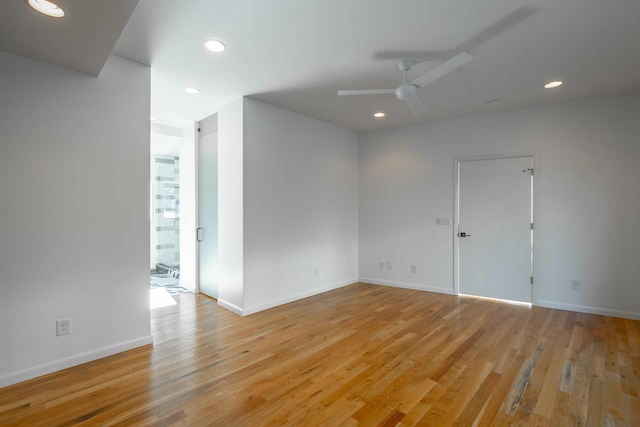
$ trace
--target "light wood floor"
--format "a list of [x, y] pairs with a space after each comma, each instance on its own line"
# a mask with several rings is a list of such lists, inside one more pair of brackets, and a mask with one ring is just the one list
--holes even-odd
[[180, 305], [154, 310], [152, 326], [155, 344], [12, 386], [0, 390], [0, 425], [43, 426], [74, 425], [243, 426], [274, 425], [401, 425], [466, 426], [477, 425], [640, 426], [640, 322], [636, 321], [541, 308], [529, 308], [488, 301], [363, 284], [357, 284], [243, 318], [218, 307], [215, 301], [200, 295], [182, 295]]

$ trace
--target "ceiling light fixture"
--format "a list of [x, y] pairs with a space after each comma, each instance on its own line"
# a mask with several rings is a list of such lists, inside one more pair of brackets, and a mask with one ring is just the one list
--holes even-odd
[[382, 118], [386, 116], [386, 113], [382, 112], [377, 112], [372, 115], [376, 118]]
[[184, 89], [184, 91], [190, 94], [199, 94], [200, 92], [200, 90], [194, 87], [188, 87]]
[[551, 81], [545, 84], [544, 87], [544, 88], [549, 89], [556, 88], [562, 85], [563, 85], [564, 82], [560, 80], [554, 80], [556, 81]]
[[220, 53], [226, 50], [226, 45], [220, 41], [218, 40], [213, 39], [211, 40], [207, 40], [204, 44], [205, 48], [211, 51], [216, 53]]
[[54, 3], [46, 0], [25, 0], [32, 8], [41, 13], [51, 17], [63, 17], [65, 14], [64, 10]]

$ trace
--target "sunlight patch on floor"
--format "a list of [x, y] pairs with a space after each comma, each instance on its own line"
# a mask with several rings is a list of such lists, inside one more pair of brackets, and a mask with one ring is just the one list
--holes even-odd
[[164, 288], [155, 288], [150, 290], [150, 308], [153, 309], [173, 305], [177, 304], [175, 300]]
[[464, 294], [460, 293], [459, 296], [461, 297], [465, 297], [485, 300], [505, 303], [513, 305], [517, 305], [524, 306], [530, 308], [532, 307], [532, 303], [516, 301], [512, 300], [503, 299], [487, 297], [472, 295]]

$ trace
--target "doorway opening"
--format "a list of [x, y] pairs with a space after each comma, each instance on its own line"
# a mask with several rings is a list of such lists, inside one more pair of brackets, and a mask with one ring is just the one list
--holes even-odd
[[180, 294], [194, 291], [193, 287], [184, 283], [181, 236], [184, 223], [182, 210], [183, 188], [185, 181], [181, 176], [183, 172], [181, 157], [182, 129], [173, 127], [153, 124], [151, 138], [150, 181], [150, 303], [151, 309], [176, 304]]

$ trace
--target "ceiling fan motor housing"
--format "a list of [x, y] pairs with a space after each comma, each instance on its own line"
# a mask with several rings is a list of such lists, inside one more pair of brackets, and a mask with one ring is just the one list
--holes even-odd
[[395, 90], [395, 94], [398, 99], [404, 101], [417, 96], [417, 86], [410, 84], [406, 83], [401, 85]]

